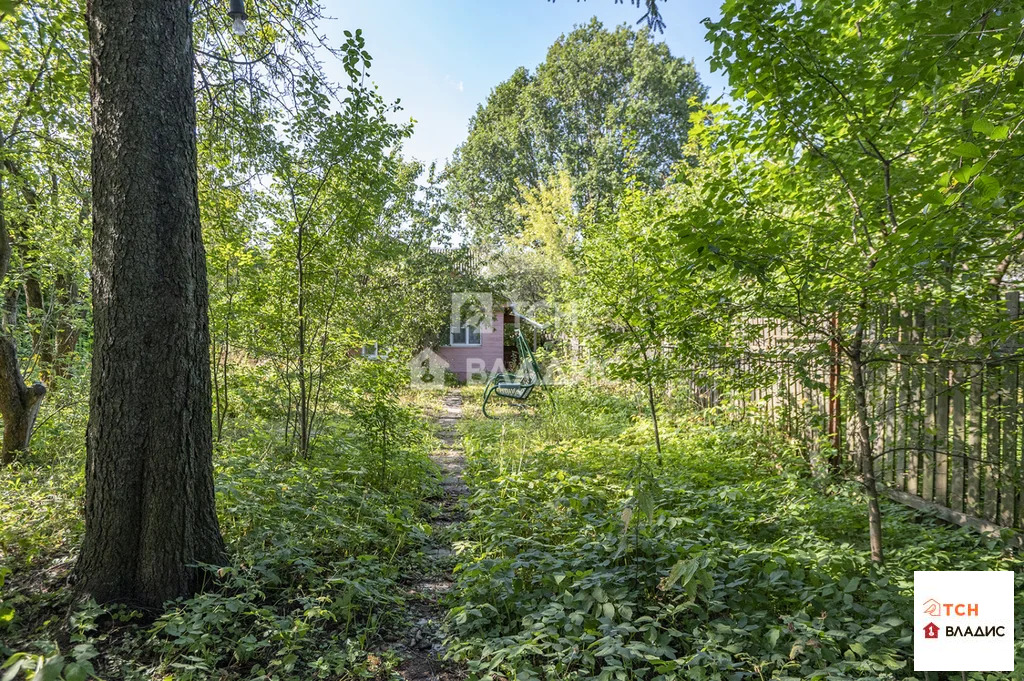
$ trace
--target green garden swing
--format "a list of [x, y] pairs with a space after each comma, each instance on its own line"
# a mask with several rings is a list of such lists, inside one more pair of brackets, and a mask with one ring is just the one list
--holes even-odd
[[484, 393], [482, 409], [486, 418], [495, 418], [487, 413], [487, 404], [492, 395], [522, 402], [527, 400], [535, 387], [539, 385], [547, 391], [547, 386], [544, 382], [540, 368], [527, 342], [520, 329], [516, 329], [515, 334], [516, 345], [519, 356], [520, 370], [516, 373], [500, 373], [493, 376], [486, 385]]

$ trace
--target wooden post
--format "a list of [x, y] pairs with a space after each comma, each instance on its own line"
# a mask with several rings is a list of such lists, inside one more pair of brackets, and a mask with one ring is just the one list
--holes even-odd
[[[883, 454], [885, 447], [886, 403], [886, 382], [887, 364], [881, 361], [872, 363], [871, 377], [872, 389], [873, 439], [872, 454], [876, 479], [880, 479], [887, 483], [887, 471]], [[875, 331], [872, 345], [874, 357], [878, 358], [882, 357], [882, 348], [887, 325], [886, 320], [887, 311], [883, 308], [875, 323]]]
[[964, 370], [958, 365], [953, 368], [951, 376], [952, 438], [950, 466], [951, 483], [949, 497], [949, 505], [955, 512], [965, 512], [965, 501], [964, 497], [965, 485], [965, 439], [966, 401], [963, 386]]
[[[1018, 472], [1016, 454], [1017, 450], [1018, 368], [1018, 360], [1008, 359], [1003, 365], [1003, 387], [1001, 399], [1002, 433], [1002, 453], [999, 523], [1007, 527], [1013, 527], [1015, 518], [1015, 505]], [[1016, 292], [1008, 292], [1005, 299], [1008, 318], [1011, 324], [1015, 324], [1020, 312], [1020, 294]], [[1016, 335], [1012, 332], [1005, 348], [1006, 354], [1012, 357], [1017, 349]]]
[[[936, 447], [936, 439], [935, 435], [937, 430], [936, 409], [936, 393], [938, 370], [929, 353], [929, 362], [923, 365], [924, 383], [924, 399], [923, 410], [924, 416], [921, 443], [921, 495], [925, 500], [935, 501]], [[926, 312], [926, 319], [924, 335], [924, 346], [929, 348], [937, 336], [934, 315]]]
[[886, 484], [892, 484], [896, 475], [896, 462], [894, 449], [896, 445], [895, 430], [895, 413], [897, 408], [896, 397], [896, 385], [893, 381], [895, 367], [887, 365], [884, 375], [885, 384], [884, 391], [884, 415], [883, 434], [881, 440], [881, 452], [884, 452], [886, 473], [885, 478]]
[[828, 431], [833, 451], [830, 457], [830, 467], [834, 475], [838, 473], [841, 467], [842, 452], [840, 391], [841, 361], [839, 344], [838, 340], [839, 326], [838, 313], [832, 315], [830, 326], [831, 337], [830, 342], [829, 388], [828, 393]]
[[894, 484], [897, 489], [902, 491], [907, 489], [907, 449], [909, 441], [910, 379], [909, 353], [910, 331], [910, 312], [899, 312], [899, 359], [897, 383], [897, 414], [894, 414], [896, 427], [894, 442], [895, 452], [895, 467]]
[[998, 523], [999, 462], [1001, 445], [1000, 428], [1000, 394], [1002, 390], [1000, 366], [989, 363], [986, 373], [986, 401], [984, 407], [984, 413], [986, 421], [986, 445], [983, 490], [983, 514], [985, 519]]
[[[895, 379], [898, 375], [899, 365], [887, 366], [885, 373], [886, 389], [886, 420], [885, 437], [883, 437], [883, 451], [887, 452], [886, 457], [890, 473], [886, 482], [895, 482], [897, 475], [895, 453], [895, 448], [898, 444], [896, 433], [896, 422], [898, 383]], [[899, 314], [897, 309], [893, 308], [888, 310], [887, 320], [888, 326], [887, 333], [887, 341], [890, 354], [895, 352], [898, 340]]]
[[[944, 506], [948, 505], [949, 463], [950, 440], [949, 435], [950, 405], [950, 368], [947, 363], [940, 361], [937, 367], [935, 406], [935, 434], [934, 441], [935, 475], [934, 500]], [[936, 338], [944, 343], [947, 341], [949, 333], [948, 305], [943, 304], [939, 309], [936, 319]]]
[[[873, 374], [873, 380], [877, 387], [875, 393], [877, 398], [875, 443], [873, 449], [877, 461], [876, 478], [886, 485], [890, 484], [891, 476], [891, 458], [886, 449], [886, 441], [888, 418], [888, 383], [889, 365], [885, 362], [879, 362]], [[879, 318], [875, 339], [876, 355], [882, 356], [888, 343], [888, 309], [884, 308]]]
[[[907, 493], [918, 495], [920, 488], [919, 484], [921, 451], [925, 440], [924, 421], [922, 417], [923, 404], [925, 395], [922, 389], [921, 371], [918, 364], [911, 370], [911, 380], [909, 397], [908, 428], [910, 438], [907, 461]], [[926, 320], [923, 311], [916, 311], [914, 315], [914, 323], [911, 333], [912, 351], [915, 356], [921, 352], [921, 347]]]
[[967, 423], [967, 453], [968, 457], [965, 463], [966, 512], [971, 515], [980, 516], [982, 507], [981, 486], [981, 462], [983, 450], [983, 415], [984, 369], [982, 364], [970, 365], [970, 400]]
[[936, 380], [934, 455], [935, 462], [934, 501], [942, 505], [948, 505], [949, 469], [949, 452], [950, 388], [949, 367], [944, 364], [940, 364]]

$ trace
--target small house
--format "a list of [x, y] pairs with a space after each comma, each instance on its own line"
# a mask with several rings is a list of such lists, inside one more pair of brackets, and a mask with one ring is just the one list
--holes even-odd
[[450, 370], [461, 381], [485, 381], [489, 375], [513, 369], [518, 362], [512, 333], [517, 324], [531, 328], [533, 334], [526, 334], [536, 344], [538, 333], [542, 325], [518, 312], [513, 304], [506, 307], [494, 307], [490, 325], [476, 324], [465, 321], [457, 328], [447, 328], [442, 336], [441, 343], [436, 349], [437, 354], [447, 362]]

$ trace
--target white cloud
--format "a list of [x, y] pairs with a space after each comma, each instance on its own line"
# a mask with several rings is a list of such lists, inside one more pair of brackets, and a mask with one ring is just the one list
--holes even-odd
[[464, 92], [464, 83], [461, 79], [457, 81], [447, 74], [444, 78], [445, 84], [461, 93]]

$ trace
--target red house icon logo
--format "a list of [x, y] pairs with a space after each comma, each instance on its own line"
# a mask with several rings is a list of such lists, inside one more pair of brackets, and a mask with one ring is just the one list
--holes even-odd
[[928, 623], [924, 628], [925, 634], [925, 639], [938, 639], [939, 628], [936, 624], [932, 623]]

